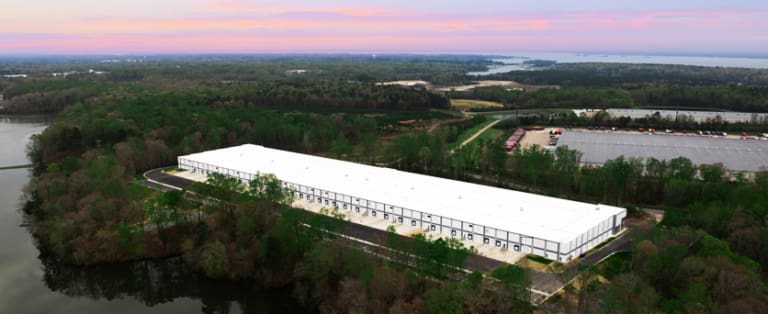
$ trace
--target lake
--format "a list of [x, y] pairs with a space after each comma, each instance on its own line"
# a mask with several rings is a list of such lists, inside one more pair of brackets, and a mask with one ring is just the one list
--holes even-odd
[[[39, 251], [29, 230], [18, 226], [22, 219], [18, 209], [22, 188], [31, 179], [31, 170], [26, 169], [0, 170], [0, 293], [0, 313], [168, 313], [294, 313], [303, 311], [291, 297], [290, 289], [265, 289], [249, 281], [222, 281], [210, 280], [188, 269], [180, 258], [82, 267], [74, 267], [60, 262], [54, 257]], [[25, 148], [30, 136], [43, 131], [50, 120], [43, 117], [18, 117], [0, 116], [0, 167], [30, 163], [26, 157]]]
[[472, 72], [466, 74], [480, 76], [523, 70], [534, 70], [531, 66], [522, 63], [527, 60], [553, 60], [559, 63], [611, 63], [644, 64], [686, 65], [695, 66], [718, 67], [730, 67], [760, 69], [768, 69], [768, 58], [764, 57], [730, 57], [708, 56], [686, 56], [664, 55], [613, 54], [558, 53], [518, 53], [513, 57], [492, 59], [500, 64], [489, 66], [486, 71]]

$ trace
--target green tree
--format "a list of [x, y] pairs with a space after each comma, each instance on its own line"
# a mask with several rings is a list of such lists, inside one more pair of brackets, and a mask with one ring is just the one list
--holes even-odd
[[609, 285], [605, 294], [604, 301], [605, 310], [610, 313], [652, 313], [656, 311], [656, 306], [660, 299], [659, 294], [650, 286], [637, 276], [633, 274], [621, 274], [614, 279]]
[[206, 243], [203, 247], [201, 254], [201, 265], [207, 276], [214, 278], [221, 278], [227, 273], [229, 266], [229, 261], [225, 245], [221, 242], [215, 239], [214, 241]]
[[530, 302], [531, 298], [530, 285], [530, 277], [526, 270], [520, 267], [513, 265], [507, 265], [498, 268], [491, 272], [491, 276], [499, 280], [508, 296], [512, 301], [513, 299], [512, 311], [516, 313], [528, 313], [531, 308]]

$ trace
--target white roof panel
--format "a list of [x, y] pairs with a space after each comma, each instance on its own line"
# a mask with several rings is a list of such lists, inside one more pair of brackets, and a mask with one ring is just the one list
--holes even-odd
[[183, 156], [179, 158], [252, 174], [261, 173], [273, 173], [281, 180], [366, 199], [395, 206], [419, 211], [557, 242], [568, 242], [614, 215], [626, 212], [624, 208], [579, 202], [504, 189], [400, 171], [392, 169], [372, 166], [246, 144], [239, 146], [209, 151]]
[[557, 145], [583, 152], [582, 162], [593, 163], [604, 163], [620, 156], [646, 158], [655, 158], [661, 160], [670, 160], [681, 156], [690, 159], [695, 165], [721, 163], [728, 169], [740, 171], [756, 172], [768, 168], [768, 141], [726, 138], [711, 138], [707, 136], [698, 136], [632, 134], [607, 132], [590, 132], [569, 131], [562, 133]]

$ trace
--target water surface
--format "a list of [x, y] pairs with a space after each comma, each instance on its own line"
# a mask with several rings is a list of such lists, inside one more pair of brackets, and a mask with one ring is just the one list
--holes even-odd
[[[134, 313], [292, 313], [301, 311], [290, 296], [290, 291], [275, 289], [267, 290], [259, 287], [252, 282], [237, 282], [209, 280], [189, 270], [179, 258], [84, 267], [73, 267], [60, 262], [56, 258], [40, 252], [27, 229], [19, 226], [21, 215], [17, 209], [22, 188], [31, 179], [31, 171], [27, 169], [0, 170], [0, 313], [107, 313], [111, 314]], [[0, 166], [27, 164], [25, 149], [30, 135], [44, 131], [47, 119], [39, 117], [27, 117], [23, 118], [0, 116]]]
[[471, 75], [482, 76], [520, 70], [532, 70], [537, 69], [522, 63], [527, 60], [552, 60], [561, 63], [610, 63], [643, 64], [685, 65], [694, 66], [717, 67], [729, 67], [759, 69], [768, 69], [768, 58], [764, 57], [695, 56], [661, 55], [619, 54], [596, 54], [574, 53], [516, 53], [513, 57], [492, 59], [502, 64], [490, 65], [486, 71], [472, 72], [466, 74]]

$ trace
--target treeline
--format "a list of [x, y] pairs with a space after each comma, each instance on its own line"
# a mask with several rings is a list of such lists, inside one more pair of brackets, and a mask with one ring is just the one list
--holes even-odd
[[617, 254], [594, 268], [580, 270], [575, 276], [574, 285], [566, 287], [563, 296], [544, 306], [545, 312], [586, 313], [608, 312], [612, 313], [762, 313], [768, 303], [768, 291], [759, 274], [760, 267], [754, 262], [733, 252], [726, 243], [702, 231], [689, 227], [670, 227], [664, 220], [661, 227], [643, 231], [635, 241], [634, 251], [630, 254]]
[[99, 95], [109, 90], [114, 85], [98, 82], [71, 80], [26, 80], [22, 81], [10, 83], [0, 91], [6, 100], [3, 104], [3, 109], [0, 109], [0, 113], [15, 114], [51, 114], [59, 112], [65, 108], [74, 104]]
[[747, 132], [753, 135], [757, 133], [764, 133], [768, 128], [768, 120], [757, 117], [749, 122], [729, 122], [722, 119], [714, 118], [698, 121], [686, 115], [682, 114], [677, 117], [671, 117], [654, 114], [644, 117], [635, 119], [625, 116], [613, 117], [606, 112], [596, 112], [592, 117], [578, 116], [573, 112], [544, 114], [536, 113], [521, 113], [514, 119], [510, 119], [500, 122], [499, 127], [505, 126], [510, 127], [521, 125], [535, 125], [572, 128], [592, 128], [609, 130], [613, 127], [633, 131], [641, 128], [646, 129], [654, 128], [659, 132], [669, 129], [678, 132], [685, 132], [691, 134], [699, 130], [708, 130], [732, 132], [736, 135], [740, 132]]
[[603, 109], [612, 108], [653, 107], [702, 110], [709, 109], [748, 112], [768, 112], [768, 87], [746, 86], [698, 86], [680, 85], [678, 86], [646, 86], [629, 88], [608, 86], [564, 86], [558, 89], [550, 88], [545, 88], [530, 92], [510, 91], [500, 87], [488, 87], [478, 88], [465, 92], [452, 92], [447, 95], [452, 98], [472, 99], [502, 102], [506, 108], [521, 109], [552, 108], [572, 108], [576, 109], [589, 108]]
[[68, 81], [31, 81], [8, 87], [5, 96], [7, 100], [2, 111], [8, 113], [56, 113], [73, 104], [101, 96], [111, 99], [118, 97], [132, 98], [143, 97], [142, 101], [151, 101], [148, 91], [157, 92], [159, 98], [173, 96], [178, 101], [186, 99], [195, 104], [229, 108], [233, 107], [268, 108], [285, 110], [292, 109], [328, 112], [358, 110], [418, 110], [423, 111], [429, 108], [449, 108], [450, 104], [445, 97], [422, 90], [417, 90], [396, 86], [381, 86], [373, 84], [339, 81], [313, 81], [302, 79], [291, 79], [277, 82], [247, 82], [196, 84], [185, 84], [177, 82], [165, 87], [131, 83], [114, 84], [100, 82]]
[[[141, 82], [155, 84], [167, 84], [171, 82], [271, 81], [294, 77], [300, 77], [312, 80], [355, 81], [367, 83], [402, 80], [424, 80], [443, 85], [467, 83], [469, 79], [466, 72], [482, 70], [491, 63], [481, 56], [421, 55], [380, 55], [375, 58], [371, 55], [289, 55], [239, 56], [228, 56], [192, 56], [136, 58], [122, 58], [140, 62], [102, 63], [97, 60], [43, 64], [37, 63], [0, 65], [0, 72], [17, 73], [24, 73], [36, 78], [50, 77], [51, 73], [77, 71], [84, 74], [77, 74], [66, 77], [95, 80], [106, 80], [114, 82]], [[102, 75], [86, 75], [89, 69], [106, 72]], [[306, 70], [300, 73], [291, 70]], [[105, 57], [102, 59], [114, 59], [114, 57]]]
[[220, 96], [216, 101], [226, 105], [232, 105], [236, 106], [246, 104], [261, 107], [288, 109], [328, 110], [363, 109], [378, 110], [410, 110], [432, 108], [451, 108], [447, 98], [422, 90], [417, 90], [405, 88], [398, 86], [381, 86], [373, 84], [331, 81], [314, 81], [297, 79], [278, 82], [238, 83], [230, 85], [219, 85], [222, 92], [210, 91]]
[[598, 63], [574, 63], [572, 64], [559, 64], [552, 69], [540, 71], [516, 71], [488, 76], [488, 79], [513, 80], [524, 84], [543, 85], [584, 86], [648, 86], [671, 85], [743, 85], [766, 86], [768, 81], [768, 70], [762, 69], [733, 68], [673, 65]]

